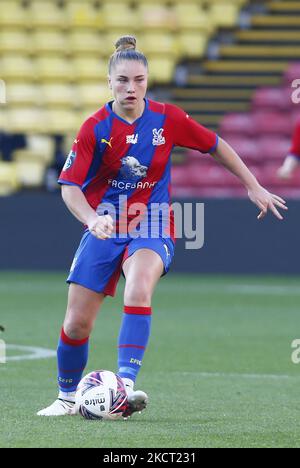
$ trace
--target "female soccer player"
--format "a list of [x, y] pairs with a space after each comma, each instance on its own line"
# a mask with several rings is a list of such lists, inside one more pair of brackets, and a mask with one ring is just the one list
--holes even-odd
[[296, 125], [293, 136], [292, 141], [292, 145], [290, 149], [289, 153], [286, 157], [282, 165], [278, 171], [278, 176], [283, 179], [289, 179], [300, 162], [300, 119]]
[[76, 388], [87, 363], [89, 338], [98, 312], [107, 294], [113, 296], [122, 269], [126, 280], [124, 296], [124, 312], [119, 336], [118, 351], [118, 374], [122, 377], [127, 389], [129, 405], [123, 417], [145, 408], [148, 398], [143, 391], [134, 391], [134, 384], [141, 365], [150, 334], [151, 318], [151, 298], [156, 285], [161, 276], [168, 271], [174, 253], [173, 216], [166, 222], [166, 211], [160, 216], [156, 204], [167, 204], [169, 216], [170, 155], [174, 145], [197, 149], [212, 156], [238, 177], [247, 189], [250, 200], [256, 204], [260, 211], [258, 218], [262, 220], [269, 208], [277, 218], [283, 219], [277, 208], [286, 209], [284, 200], [261, 187], [255, 178], [231, 147], [214, 133], [200, 125], [179, 108], [170, 104], [164, 104], [146, 99], [148, 69], [147, 58], [136, 49], [136, 40], [131, 35], [119, 38], [109, 64], [109, 83], [114, 99], [85, 121], [79, 132], [59, 179], [62, 189], [62, 197], [72, 214], [85, 225], [85, 231], [72, 265], [68, 279], [69, 291], [67, 310], [57, 350], [59, 396], [54, 403], [37, 414], [45, 416], [54, 416], [74, 413], [74, 397]]

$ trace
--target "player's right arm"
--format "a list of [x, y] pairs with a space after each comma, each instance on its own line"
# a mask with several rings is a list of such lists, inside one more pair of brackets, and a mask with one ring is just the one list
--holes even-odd
[[99, 216], [89, 204], [82, 190], [82, 187], [86, 180], [97, 149], [96, 146], [97, 144], [94, 130], [96, 121], [90, 117], [82, 126], [73, 145], [59, 178], [59, 182], [62, 186], [62, 196], [66, 205], [73, 215], [80, 221], [88, 226], [90, 232], [99, 239], [106, 239], [111, 236], [113, 229], [113, 221], [110, 215]]
[[70, 211], [79, 221], [88, 226], [90, 232], [96, 237], [103, 240], [108, 239], [111, 235], [113, 231], [113, 218], [109, 215], [99, 216], [88, 203], [80, 187], [71, 185], [62, 185], [62, 197], [66, 205]]

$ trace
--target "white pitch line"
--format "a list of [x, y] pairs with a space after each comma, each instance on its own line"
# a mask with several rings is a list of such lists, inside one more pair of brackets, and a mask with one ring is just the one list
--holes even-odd
[[[174, 375], [179, 376], [207, 378], [237, 378], [257, 380], [292, 380], [290, 379], [296, 380], [300, 379], [300, 374], [299, 376], [295, 375], [275, 374], [258, 374], [236, 373], [212, 372], [186, 372], [175, 371], [168, 373]], [[10, 344], [6, 345], [6, 350], [13, 350], [22, 351], [30, 354], [21, 355], [15, 356], [8, 356], [5, 361], [18, 361], [40, 359], [51, 358], [56, 357], [56, 351], [48, 349], [36, 347], [23, 346], [19, 345]], [[0, 366], [0, 369], [4, 369], [4, 367]]]
[[8, 356], [6, 357], [6, 361], [20, 361], [27, 360], [44, 359], [49, 358], [56, 357], [56, 351], [48, 349], [36, 347], [24, 346], [11, 344], [7, 344], [6, 346], [6, 350], [16, 350], [21, 352], [30, 353], [28, 354], [22, 354], [15, 356]]

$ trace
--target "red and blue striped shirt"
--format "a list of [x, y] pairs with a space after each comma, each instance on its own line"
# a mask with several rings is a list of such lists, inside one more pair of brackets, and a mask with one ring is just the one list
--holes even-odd
[[161, 203], [171, 204], [170, 185], [171, 152], [174, 146], [186, 147], [198, 150], [204, 153], [213, 152], [217, 146], [218, 138], [216, 134], [202, 126], [190, 117], [180, 108], [171, 104], [165, 104], [146, 99], [144, 113], [134, 123], [129, 123], [112, 111], [112, 102], [108, 103], [84, 122], [78, 134], [71, 151], [59, 178], [59, 184], [79, 185], [91, 207], [101, 214], [108, 203], [114, 205], [118, 214], [120, 196], [126, 197], [127, 207], [127, 214], [135, 203], [142, 204], [147, 207], [152, 204]]

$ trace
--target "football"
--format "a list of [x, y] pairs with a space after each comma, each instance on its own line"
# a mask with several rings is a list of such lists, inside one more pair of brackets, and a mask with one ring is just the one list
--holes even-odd
[[122, 380], [118, 375], [110, 371], [104, 370], [98, 370], [90, 373], [83, 377], [77, 388], [75, 397], [76, 411], [80, 413], [85, 419], [102, 420], [115, 420], [121, 418], [128, 405], [126, 389]]

